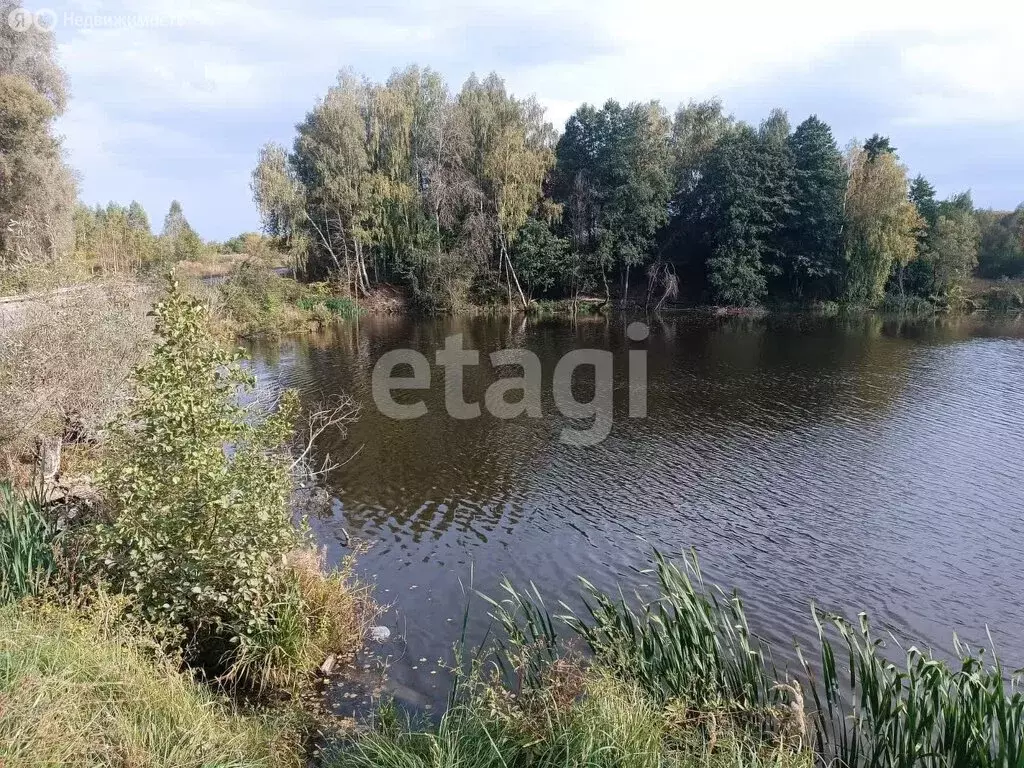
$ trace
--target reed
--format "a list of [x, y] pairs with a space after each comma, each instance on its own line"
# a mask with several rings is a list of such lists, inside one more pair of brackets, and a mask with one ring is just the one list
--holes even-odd
[[[820, 646], [820, 678], [810, 688], [814, 695], [816, 748], [820, 755], [833, 757], [843, 765], [870, 768], [963, 766], [994, 767], [1024, 766], [1024, 697], [1020, 688], [1021, 670], [1007, 674], [993, 651], [989, 657], [983, 649], [975, 651], [954, 636], [955, 664], [949, 664], [914, 646], [903, 651], [901, 664], [888, 660], [886, 642], [872, 634], [867, 615], [861, 614], [857, 623], [814, 611]], [[811, 665], [801, 657], [809, 680], [817, 680]], [[836, 648], [847, 657], [845, 667], [838, 661]]]
[[[776, 669], [769, 647], [751, 633], [740, 597], [704, 584], [695, 554], [678, 566], [655, 551], [653, 566], [659, 588], [653, 599], [612, 597], [583, 579], [585, 610], [552, 618], [535, 586], [520, 591], [505, 583], [502, 601], [491, 601], [493, 617], [506, 629], [507, 640], [499, 648], [498, 668], [516, 670], [525, 687], [543, 680], [543, 670], [559, 659], [574, 636], [586, 641], [595, 665], [611, 670], [617, 679], [637, 684], [651, 701], [687, 721], [726, 722], [742, 731], [744, 742], [812, 746], [820, 764], [850, 768], [893, 768], [961, 766], [1003, 768], [1024, 766], [1024, 692], [1021, 688], [1022, 671], [1005, 671], [994, 651], [974, 650], [954, 636], [953, 665], [915, 647], [903, 650], [893, 637], [892, 647], [873, 635], [865, 614], [856, 623], [811, 609], [817, 632], [819, 659], [812, 665], [797, 647], [803, 673], [797, 681]], [[811, 701], [805, 713], [804, 690]]]
[[41, 512], [41, 505], [35, 500], [23, 496], [6, 483], [0, 483], [0, 605], [39, 593], [48, 583], [56, 568], [56, 557], [54, 549], [57, 533]]

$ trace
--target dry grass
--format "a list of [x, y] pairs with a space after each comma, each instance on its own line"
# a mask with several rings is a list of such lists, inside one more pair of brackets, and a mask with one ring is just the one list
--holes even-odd
[[89, 618], [61, 608], [20, 604], [0, 609], [0, 766], [112, 766], [116, 768], [261, 767], [298, 765], [297, 738], [287, 716], [244, 716], [203, 687], [177, 672], [169, 662], [153, 661], [149, 651], [123, 631], [113, 628], [120, 613], [114, 605], [98, 606]]
[[91, 283], [76, 290], [23, 303], [18, 316], [0, 328], [0, 403], [0, 455], [6, 454], [8, 471], [20, 454], [31, 448], [38, 434], [60, 434], [69, 416], [79, 421], [88, 430], [97, 430], [121, 407], [127, 395], [130, 374], [150, 345], [150, 324], [146, 315], [156, 294], [146, 285], [123, 280]]
[[255, 631], [247, 633], [224, 680], [262, 691], [271, 690], [299, 693], [313, 680], [313, 673], [331, 656], [334, 660], [332, 666], [337, 669], [353, 659], [361, 647], [368, 630], [381, 611], [372, 598], [371, 586], [359, 582], [354, 573], [356, 553], [345, 558], [338, 569], [327, 570], [323, 552], [312, 549], [300, 549], [289, 554], [285, 593], [273, 608], [273, 620]]

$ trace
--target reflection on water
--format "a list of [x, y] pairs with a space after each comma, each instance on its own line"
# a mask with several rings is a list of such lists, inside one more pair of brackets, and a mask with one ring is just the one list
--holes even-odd
[[[651, 547], [675, 553], [695, 545], [709, 580], [741, 589], [756, 631], [786, 646], [810, 638], [809, 602], [848, 612], [862, 611], [913, 642], [948, 648], [952, 633], [982, 641], [987, 624], [1008, 663], [1024, 664], [1024, 620], [1017, 606], [1024, 584], [1019, 562], [1024, 539], [1024, 322], [1018, 319], [948, 319], [911, 323], [876, 318], [828, 319], [807, 316], [717, 319], [679, 315], [650, 320], [648, 419], [627, 419], [626, 317], [557, 320], [373, 317], [319, 335], [253, 349], [255, 369], [267, 387], [297, 387], [308, 402], [343, 389], [363, 403], [362, 419], [330, 453], [354, 458], [328, 479], [336, 499], [333, 516], [316, 526], [325, 545], [338, 557], [347, 531], [376, 543], [361, 565], [376, 578], [381, 599], [396, 605], [391, 620], [405, 640], [390, 674], [412, 699], [440, 702], [447, 684], [444, 673], [430, 674], [458, 636], [471, 566], [475, 588], [492, 594], [501, 574], [520, 584], [532, 580], [552, 599], [571, 599], [577, 573], [603, 587], [639, 585]], [[436, 368], [425, 417], [405, 422], [389, 420], [374, 409], [369, 384], [374, 362], [387, 350], [408, 346], [432, 357], [452, 332], [483, 354], [508, 347], [527, 347], [542, 359], [545, 418], [451, 420], [444, 410], [444, 381]], [[569, 349], [606, 348], [615, 354], [615, 423], [609, 438], [590, 449], [561, 444], [557, 435], [568, 422], [555, 410], [550, 385], [555, 364]], [[478, 402], [500, 373], [486, 363], [465, 370], [465, 400]], [[471, 628], [477, 638], [485, 633], [487, 620], [480, 609]]]

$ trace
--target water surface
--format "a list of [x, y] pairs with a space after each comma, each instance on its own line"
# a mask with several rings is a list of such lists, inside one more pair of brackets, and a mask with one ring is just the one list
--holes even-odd
[[[521, 585], [533, 580], [554, 603], [577, 593], [575, 577], [582, 574], [602, 588], [637, 586], [653, 546], [671, 554], [697, 547], [706, 579], [741, 590], [755, 630], [784, 649], [811, 638], [810, 602], [851, 614], [862, 611], [909, 642], [949, 649], [953, 634], [984, 642], [986, 625], [1008, 664], [1024, 665], [1024, 573], [1020, 567], [1024, 533], [1024, 321], [1012, 318], [971, 318], [913, 322], [797, 316], [755, 319], [676, 315], [653, 320], [646, 345], [628, 343], [625, 316], [570, 320], [371, 317], [325, 333], [253, 349], [255, 367], [265, 387], [298, 387], [307, 403], [343, 390], [363, 403], [362, 417], [330, 451], [351, 460], [327, 479], [335, 499], [331, 516], [317, 524], [317, 533], [335, 559], [344, 553], [345, 531], [374, 543], [360, 565], [392, 608], [386, 620], [401, 638], [385, 649], [395, 657], [389, 673], [401, 697], [414, 704], [441, 703], [448, 679], [437, 665], [458, 638], [470, 575], [476, 588], [494, 595], [501, 575]], [[452, 420], [445, 412], [443, 379], [436, 367], [431, 390], [414, 394], [429, 405], [426, 417], [395, 422], [376, 411], [369, 391], [372, 366], [386, 350], [408, 347], [432, 356], [454, 332], [483, 354], [510, 346], [531, 349], [544, 363], [544, 418]], [[583, 346], [615, 352], [615, 419], [608, 439], [588, 449], [560, 443], [557, 435], [568, 423], [555, 409], [549, 385], [556, 362], [566, 352]], [[649, 418], [627, 419], [626, 349], [648, 349]], [[501, 373], [486, 364], [466, 371], [465, 400], [478, 401]], [[478, 601], [470, 634], [479, 639], [488, 622]]]

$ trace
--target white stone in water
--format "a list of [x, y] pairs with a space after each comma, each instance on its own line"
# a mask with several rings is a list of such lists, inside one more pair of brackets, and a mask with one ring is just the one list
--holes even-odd
[[389, 639], [391, 633], [388, 627], [382, 626], [374, 626], [369, 629], [369, 637], [376, 642], [384, 642]]

